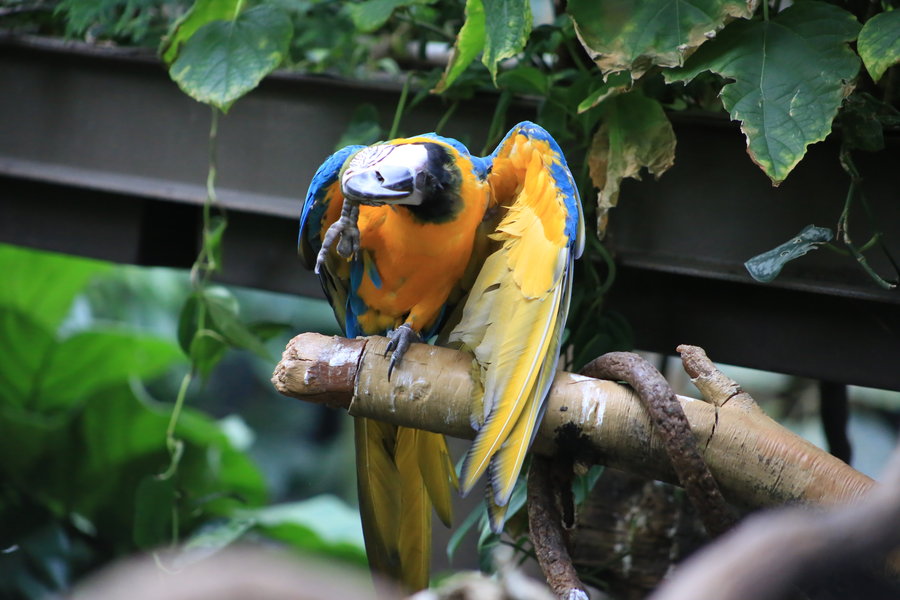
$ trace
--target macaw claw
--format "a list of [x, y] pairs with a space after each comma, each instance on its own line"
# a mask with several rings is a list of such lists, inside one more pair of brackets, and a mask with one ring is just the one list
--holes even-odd
[[421, 343], [422, 339], [418, 333], [413, 330], [411, 326], [406, 323], [388, 333], [389, 341], [385, 354], [392, 352], [388, 370], [388, 381], [390, 381], [394, 367], [399, 364], [409, 347], [413, 343]]
[[349, 260], [360, 249], [360, 234], [357, 223], [359, 215], [359, 203], [345, 198], [342, 208], [341, 218], [331, 224], [326, 232], [316, 259], [315, 273], [319, 275], [321, 267], [325, 264], [328, 251], [336, 239], [340, 238], [336, 248], [338, 255]]

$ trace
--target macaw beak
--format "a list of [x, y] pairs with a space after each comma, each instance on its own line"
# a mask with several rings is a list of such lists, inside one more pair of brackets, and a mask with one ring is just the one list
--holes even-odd
[[377, 168], [371, 168], [351, 175], [345, 179], [342, 186], [344, 195], [351, 199], [364, 204], [388, 204], [401, 203], [415, 192], [415, 175], [410, 169], [399, 166], [382, 164]]

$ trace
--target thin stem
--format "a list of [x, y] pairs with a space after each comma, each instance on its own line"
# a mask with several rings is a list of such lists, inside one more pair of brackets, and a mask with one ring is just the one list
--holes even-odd
[[571, 38], [566, 37], [563, 42], [569, 55], [576, 67], [578, 71], [584, 73], [589, 71], [588, 67], [584, 63], [575, 43]]
[[410, 73], [406, 77], [395, 112], [391, 128], [387, 139], [392, 139], [396, 138], [400, 123], [406, 103], [408, 95], [412, 73]]
[[763, 12], [763, 17], [764, 21], [768, 22], [769, 20], [769, 9], [768, 0], [763, 0], [762, 4]]
[[499, 140], [501, 134], [507, 111], [512, 98], [511, 94], [508, 90], [504, 90], [500, 95], [490, 124], [486, 141], [481, 153], [483, 155], [489, 154], [493, 145]]
[[175, 437], [175, 431], [184, 403], [187, 391], [193, 379], [193, 372], [189, 371], [183, 377], [170, 418], [166, 433], [166, 445], [170, 455], [170, 463], [165, 472], [161, 473], [157, 477], [162, 480], [166, 480], [172, 477], [177, 470], [183, 451], [183, 442]]
[[407, 23], [435, 34], [447, 41], [455, 41], [456, 36], [447, 32], [432, 24], [418, 20], [407, 10], [396, 12], [394, 16], [399, 20]]
[[206, 263], [203, 280], [206, 281], [212, 273], [218, 270], [219, 266], [216, 262], [215, 256], [206, 245], [211, 232], [211, 206], [218, 203], [215, 185], [217, 175], [218, 135], [219, 109], [212, 107], [212, 111], [208, 141], [208, 169], [206, 187], [207, 197], [203, 207], [203, 246], [200, 254], [205, 254], [204, 259]]
[[[876, 273], [862, 253], [866, 249], [870, 246], [872, 240], [861, 249], [856, 247], [852, 242], [849, 231], [849, 219], [850, 209], [860, 187], [861, 179], [859, 172], [852, 159], [849, 150], [842, 149], [840, 156], [841, 163], [851, 180], [845, 200], [844, 206], [837, 224], [837, 233], [859, 265], [879, 287], [890, 290], [895, 288], [897, 284], [886, 280]], [[864, 198], [860, 195], [871, 224], [874, 220], [870, 210]], [[883, 246], [883, 242], [880, 242], [880, 231], [875, 231], [874, 239]], [[888, 258], [896, 269], [897, 265], [889, 253]]]
[[455, 112], [459, 104], [459, 100], [455, 100], [441, 118], [435, 128], [435, 133], [440, 133], [443, 129], [446, 124]]

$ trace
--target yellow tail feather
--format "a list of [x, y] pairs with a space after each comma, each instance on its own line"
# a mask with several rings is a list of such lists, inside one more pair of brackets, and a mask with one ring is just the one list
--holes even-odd
[[400, 498], [399, 529], [395, 532], [401, 568], [400, 579], [409, 590], [419, 590], [428, 586], [431, 554], [431, 503], [419, 466], [420, 439], [426, 432], [407, 428], [397, 427], [396, 462], [400, 478], [399, 484]]
[[417, 444], [418, 467], [423, 477], [428, 494], [438, 516], [446, 527], [452, 526], [452, 500], [453, 492], [458, 489], [458, 483], [452, 460], [443, 435], [424, 431], [418, 431]]
[[400, 498], [398, 482], [400, 477], [393, 457], [397, 427], [369, 419], [354, 418], [358, 495], [367, 555], [372, 569], [396, 578], [400, 576], [400, 558], [397, 547], [396, 537], [399, 526]]
[[355, 424], [358, 487], [360, 508], [367, 553], [372, 569], [399, 581], [411, 591], [428, 587], [431, 552], [431, 515], [433, 502], [441, 519], [449, 526], [452, 518], [452, 491], [458, 484], [444, 437], [438, 434], [391, 425], [372, 420], [357, 418]]

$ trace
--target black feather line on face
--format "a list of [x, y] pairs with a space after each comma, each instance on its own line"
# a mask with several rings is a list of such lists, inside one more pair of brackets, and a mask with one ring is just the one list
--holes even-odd
[[408, 209], [416, 219], [423, 222], [440, 224], [453, 220], [463, 207], [463, 201], [460, 195], [462, 177], [453, 155], [442, 145], [435, 143], [426, 143], [422, 145], [426, 148], [428, 154], [427, 169], [419, 173], [416, 180], [416, 187], [423, 194], [423, 202], [419, 205], [405, 205], [404, 208]]

